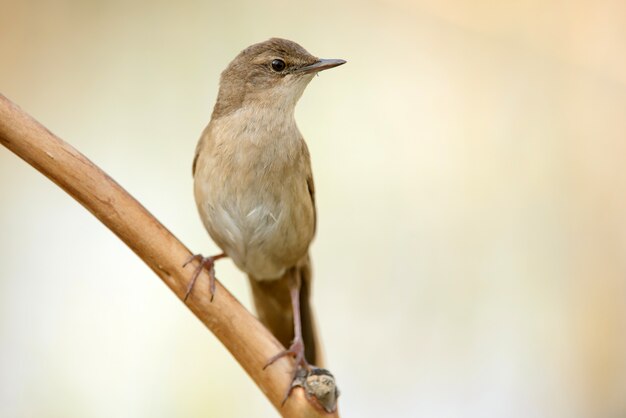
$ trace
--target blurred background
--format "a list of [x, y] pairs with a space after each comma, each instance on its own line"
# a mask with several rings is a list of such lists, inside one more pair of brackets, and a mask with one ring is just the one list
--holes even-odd
[[[0, 91], [90, 158], [136, 197], [193, 251], [211, 254], [218, 251], [199, 222], [192, 193], [191, 163], [196, 142], [211, 114], [221, 70], [245, 46], [275, 36], [290, 38], [320, 57], [346, 59], [348, 64], [314, 78], [295, 114], [312, 153], [319, 215], [318, 233], [312, 249], [315, 276], [314, 299], [329, 366], [341, 387], [340, 408], [344, 417], [515, 418], [609, 418], [626, 416], [626, 5], [620, 0], [494, 2], [416, 0], [291, 2], [285, 1], [3, 1], [0, 17]], [[75, 201], [5, 148], [0, 153], [0, 417], [273, 417], [274, 410], [222, 346], [135, 255]], [[226, 260], [217, 264], [218, 277], [249, 307], [247, 280]]]

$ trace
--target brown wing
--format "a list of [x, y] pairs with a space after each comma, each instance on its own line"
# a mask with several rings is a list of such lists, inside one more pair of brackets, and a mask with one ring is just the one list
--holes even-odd
[[317, 217], [316, 213], [315, 192], [314, 182], [313, 179], [312, 175], [307, 176], [307, 183], [308, 189], [313, 207], [314, 217], [314, 233], [316, 230]]
[[202, 133], [199, 139], [195, 149], [195, 153], [192, 165], [192, 176], [195, 176], [195, 174], [200, 153], [202, 148], [206, 148], [206, 144], [211, 140], [209, 133], [209, 128], [212, 123], [209, 123]]
[[196, 166], [199, 155], [199, 153], [197, 149], [193, 160], [192, 167], [192, 176], [195, 176]]

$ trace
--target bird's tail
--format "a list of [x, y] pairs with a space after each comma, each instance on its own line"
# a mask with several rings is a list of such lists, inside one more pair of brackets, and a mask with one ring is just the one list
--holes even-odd
[[294, 337], [294, 329], [293, 314], [290, 297], [289, 286], [290, 282], [299, 276], [301, 285], [299, 297], [303, 340], [305, 347], [305, 358], [311, 364], [322, 367], [321, 354], [310, 301], [311, 295], [311, 281], [312, 277], [310, 261], [308, 254], [297, 266], [288, 270], [279, 280], [258, 280], [253, 277], [249, 276], [255, 308], [259, 319], [285, 347], [289, 347]]

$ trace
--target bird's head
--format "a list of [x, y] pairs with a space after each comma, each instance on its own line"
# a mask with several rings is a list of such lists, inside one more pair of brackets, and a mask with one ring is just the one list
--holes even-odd
[[239, 108], [252, 105], [283, 109], [294, 107], [304, 90], [315, 74], [320, 71], [344, 64], [346, 61], [338, 59], [321, 59], [312, 55], [297, 43], [285, 39], [273, 38], [267, 41], [255, 44], [243, 50], [228, 66], [222, 73], [218, 98], [214, 112], [214, 118], [231, 112]]

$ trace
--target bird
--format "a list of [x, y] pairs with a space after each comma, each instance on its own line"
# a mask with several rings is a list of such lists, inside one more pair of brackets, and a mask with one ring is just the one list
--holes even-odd
[[211, 238], [223, 252], [208, 258], [196, 253], [188, 262], [199, 261], [188, 287], [185, 299], [189, 296], [200, 271], [205, 268], [209, 274], [209, 290], [213, 299], [215, 291], [215, 261], [228, 256], [241, 271], [248, 275], [256, 312], [259, 319], [287, 349], [268, 359], [266, 367], [283, 356], [291, 356], [295, 358], [294, 380], [298, 370], [321, 361], [310, 299], [312, 274], [309, 249], [315, 233], [317, 220], [314, 184], [309, 150], [296, 123], [294, 115], [295, 108], [306, 87], [317, 73], [347, 63], [341, 59], [321, 59], [311, 54], [300, 45], [287, 39], [273, 38], [247, 47], [236, 56], [221, 74], [218, 95], [211, 117], [197, 144], [193, 161], [194, 195], [200, 217]]

